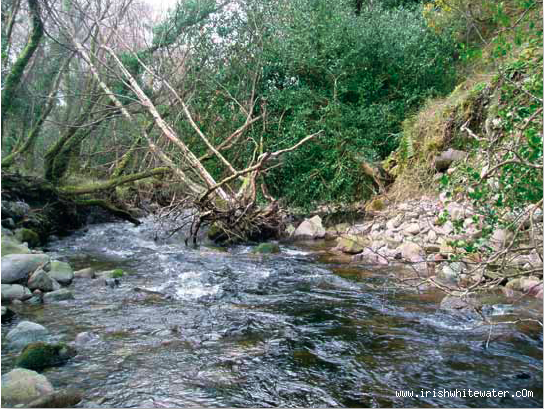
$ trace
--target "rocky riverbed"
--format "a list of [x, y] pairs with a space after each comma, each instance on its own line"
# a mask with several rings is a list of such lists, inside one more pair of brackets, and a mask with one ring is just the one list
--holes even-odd
[[[290, 241], [254, 246], [186, 248], [180, 236], [158, 243], [152, 233], [155, 227], [149, 218], [139, 228], [125, 223], [98, 224], [60, 240], [53, 240], [45, 253], [21, 243], [14, 231], [2, 229], [2, 248], [12, 249], [2, 259], [2, 402], [4, 406], [26, 405], [30, 407], [134, 406], [169, 407], [193, 405], [214, 406], [371, 406], [510, 406], [521, 401], [409, 399], [395, 398], [395, 388], [420, 389], [422, 373], [425, 388], [490, 387], [499, 375], [501, 387], [530, 390], [534, 397], [523, 400], [523, 406], [540, 406], [542, 397], [542, 330], [537, 321], [542, 313], [542, 302], [536, 297], [512, 298], [508, 291], [470, 297], [448, 297], [431, 286], [402, 286], [399, 278], [416, 276], [424, 279], [433, 278], [453, 292], [463, 290], [464, 268], [470, 266], [470, 260], [450, 260], [451, 252], [445, 246], [452, 234], [445, 224], [437, 225], [441, 203], [427, 199], [423, 213], [414, 200], [376, 213], [368, 221], [325, 228], [318, 216], [291, 227]], [[457, 274], [444, 274], [446, 265]], [[526, 294], [542, 295], [533, 289]]]

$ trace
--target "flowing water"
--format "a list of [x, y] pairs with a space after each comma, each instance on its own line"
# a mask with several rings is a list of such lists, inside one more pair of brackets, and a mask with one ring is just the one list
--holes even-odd
[[[480, 325], [478, 316], [454, 314], [438, 309], [441, 295], [432, 291], [420, 294], [394, 286], [388, 270], [357, 267], [319, 260], [311, 250], [282, 245], [282, 254], [255, 255], [248, 246], [233, 247], [224, 252], [208, 248], [188, 249], [179, 238], [157, 243], [153, 238], [153, 224], [149, 221], [138, 228], [126, 223], [99, 224], [49, 245], [52, 256], [70, 262], [76, 269], [91, 266], [103, 270], [121, 268], [127, 273], [118, 288], [110, 288], [99, 280], [78, 279], [72, 284], [75, 300], [39, 306], [18, 306], [18, 320], [2, 327], [3, 337], [21, 318], [44, 324], [52, 333], [52, 340], [73, 341], [79, 332], [93, 332], [97, 338], [78, 348], [79, 355], [63, 366], [43, 371], [55, 387], [75, 387], [85, 390], [85, 400], [111, 407], [177, 407], [181, 406], [246, 407], [390, 407], [394, 406], [505, 407], [542, 407], [542, 328], [537, 324], [495, 325], [490, 335], [489, 327]], [[542, 316], [542, 301], [526, 299], [515, 305], [500, 297], [483, 311], [495, 321], [510, 321], [520, 316]], [[469, 398], [468, 390], [519, 391], [524, 397]], [[2, 374], [12, 369], [16, 353], [2, 342]], [[396, 396], [401, 390], [415, 394], [409, 398]], [[457, 398], [440, 396], [458, 390]]]

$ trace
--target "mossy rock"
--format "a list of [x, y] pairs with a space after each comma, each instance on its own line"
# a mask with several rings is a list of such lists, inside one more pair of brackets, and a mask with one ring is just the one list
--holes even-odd
[[22, 228], [15, 230], [15, 238], [21, 242], [24, 242], [28, 243], [29, 247], [35, 247], [40, 245], [41, 241], [39, 235], [34, 231], [30, 229], [26, 228]]
[[265, 254], [269, 254], [280, 253], [281, 251], [279, 246], [275, 243], [261, 243], [261, 244], [254, 248], [253, 251], [255, 253]]
[[61, 365], [77, 354], [76, 350], [72, 347], [63, 343], [53, 344], [49, 344], [42, 342], [37, 342], [29, 344], [25, 347], [19, 356], [16, 361], [16, 366], [33, 370], [38, 370], [53, 366]]
[[1, 240], [1, 253], [2, 257], [12, 254], [29, 254], [30, 252], [28, 246], [17, 241], [16, 238], [2, 235]]
[[383, 200], [378, 198], [372, 200], [366, 207], [368, 210], [379, 211], [383, 210], [385, 208], [385, 204]]
[[121, 269], [116, 269], [114, 270], [113, 270], [111, 275], [113, 279], [114, 278], [120, 278], [124, 276], [124, 271]]

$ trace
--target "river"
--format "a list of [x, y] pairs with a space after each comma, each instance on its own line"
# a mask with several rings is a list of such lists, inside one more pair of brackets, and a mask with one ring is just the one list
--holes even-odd
[[[64, 366], [48, 369], [44, 372], [54, 386], [83, 388], [86, 400], [108, 407], [177, 407], [181, 406], [246, 407], [439, 407], [543, 407], [542, 379], [542, 327], [535, 323], [493, 326], [492, 334], [475, 316], [454, 314], [438, 309], [442, 295], [431, 290], [420, 294], [394, 285], [389, 269], [342, 264], [319, 257], [312, 248], [283, 245], [281, 254], [253, 255], [251, 246], [236, 246], [224, 251], [202, 246], [197, 249], [186, 247], [178, 236], [165, 241], [154, 241], [154, 224], [149, 220], [137, 227], [124, 223], [96, 224], [63, 239], [52, 241], [46, 250], [54, 257], [71, 263], [75, 269], [91, 266], [102, 270], [122, 268], [126, 273], [117, 289], [100, 284], [98, 280], [78, 279], [72, 284], [75, 300], [40, 306], [18, 306], [18, 319], [1, 327], [3, 337], [21, 318], [44, 324], [53, 335], [52, 340], [72, 341], [83, 330], [97, 335], [96, 340], [78, 348], [79, 354]], [[525, 299], [513, 306], [508, 299], [496, 295], [493, 306], [484, 307], [483, 312], [496, 322], [542, 315], [542, 300]], [[469, 389], [519, 392], [523, 397], [469, 397]], [[16, 354], [2, 342], [2, 374], [12, 369]], [[137, 287], [159, 292], [166, 296], [133, 290]], [[458, 397], [442, 396], [458, 389]], [[413, 393], [410, 397], [397, 396], [402, 391]]]

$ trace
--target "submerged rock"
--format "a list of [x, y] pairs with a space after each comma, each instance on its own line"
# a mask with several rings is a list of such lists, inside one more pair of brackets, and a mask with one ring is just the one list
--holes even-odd
[[34, 400], [26, 405], [27, 408], [69, 408], [73, 407], [79, 403], [82, 399], [82, 392], [78, 390], [74, 389], [69, 389], [61, 391], [53, 392]]
[[4, 284], [25, 283], [31, 273], [32, 273], [40, 267], [47, 264], [50, 260], [49, 256], [45, 254], [11, 254], [1, 258], [1, 283]]
[[372, 243], [367, 238], [355, 235], [343, 235], [337, 239], [337, 244], [334, 250], [349, 254], [357, 254], [363, 252], [364, 249]]
[[61, 365], [77, 354], [77, 351], [72, 347], [63, 343], [53, 344], [49, 344], [42, 342], [36, 342], [28, 345], [24, 348], [15, 363], [17, 366], [29, 369], [37, 370], [53, 366]]
[[21, 349], [30, 344], [34, 342], [45, 341], [49, 333], [47, 329], [43, 326], [39, 324], [28, 321], [22, 321], [14, 328], [7, 333], [6, 338], [10, 345], [16, 348]]
[[21, 368], [17, 368], [1, 376], [1, 383], [2, 391], [1, 398], [2, 406], [14, 406], [19, 404], [26, 405], [31, 402], [53, 392], [53, 388], [51, 384], [44, 375], [41, 375], [34, 371]]

